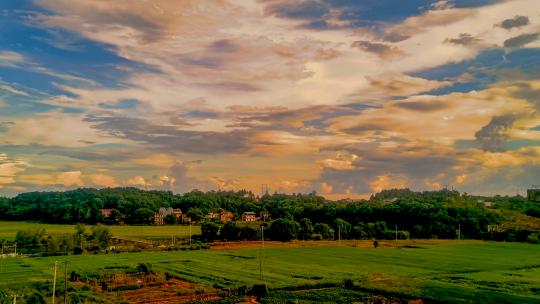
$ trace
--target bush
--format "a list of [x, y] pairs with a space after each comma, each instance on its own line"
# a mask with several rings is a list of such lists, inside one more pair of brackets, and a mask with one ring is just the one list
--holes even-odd
[[31, 294], [24, 297], [25, 300], [27, 304], [46, 304], [46, 302], [43, 295], [40, 292], [36, 291], [35, 292]]
[[322, 223], [317, 223], [314, 227], [314, 231], [316, 234], [320, 234], [323, 238], [324, 239], [329, 239], [327, 240], [333, 239], [334, 235], [334, 231], [328, 224]]
[[321, 234], [315, 233], [316, 234], [312, 234], [311, 237], [312, 240], [323, 240], [323, 236]]
[[217, 224], [213, 222], [206, 222], [201, 225], [202, 237], [204, 239], [211, 242], [217, 239], [220, 228], [221, 227]]
[[131, 284], [129, 285], [121, 285], [112, 287], [110, 290], [114, 292], [117, 291], [123, 291], [136, 290], [140, 288], [140, 286], [135, 284]]
[[266, 285], [264, 284], [255, 284], [252, 288], [252, 295], [256, 297], [260, 301], [262, 297], [263, 297], [267, 296], [268, 292], [268, 289]]
[[531, 233], [527, 238], [527, 242], [533, 244], [540, 244], [540, 237], [539, 233]]
[[354, 281], [352, 279], [348, 278], [346, 279], [344, 279], [343, 284], [344, 288], [347, 289], [353, 289], [354, 287]]
[[283, 241], [290, 241], [296, 238], [300, 229], [300, 226], [298, 222], [287, 219], [281, 218], [271, 223], [269, 230], [269, 235], [270, 239], [274, 240]]
[[139, 263], [137, 267], [137, 271], [145, 274], [146, 275], [151, 274], [152, 272], [152, 264], [150, 263]]
[[75, 255], [79, 255], [83, 253], [83, 249], [80, 247], [76, 246], [75, 248], [74, 246], [73, 253]]

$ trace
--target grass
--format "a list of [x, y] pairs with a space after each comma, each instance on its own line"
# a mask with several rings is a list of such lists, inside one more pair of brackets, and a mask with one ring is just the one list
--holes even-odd
[[[347, 246], [279, 247], [265, 249], [263, 253], [263, 279], [270, 287], [275, 288], [340, 282], [346, 278], [352, 278], [362, 290], [373, 290], [377, 292], [402, 294], [414, 297], [432, 298], [453, 303], [495, 302], [500, 303], [540, 303], [540, 246], [516, 243], [474, 242], [443, 242], [437, 245], [424, 245], [420, 248], [399, 249], [395, 248], [355, 248]], [[189, 281], [208, 285], [231, 286], [251, 285], [259, 282], [259, 249], [243, 249], [239, 250], [159, 252], [151, 252], [35, 258], [14, 258], [4, 259], [2, 272], [0, 276], [0, 287], [19, 286], [39, 278], [51, 278], [50, 265], [55, 261], [69, 261], [69, 269], [82, 273], [102, 272], [113, 267], [134, 267], [140, 262], [152, 262], [154, 270], [172, 273]]]
[[[181, 225], [175, 225], [173, 226], [165, 225], [163, 226], [108, 226], [115, 237], [127, 237], [150, 238], [169, 238], [173, 236], [183, 238], [189, 236], [189, 226]], [[35, 223], [31, 222], [5, 221], [0, 221], [0, 239], [13, 240], [15, 237], [17, 231], [38, 228], [44, 228], [47, 234], [72, 234], [75, 230], [74, 225], [52, 224]], [[192, 226], [192, 235], [198, 235], [201, 233], [200, 226]]]

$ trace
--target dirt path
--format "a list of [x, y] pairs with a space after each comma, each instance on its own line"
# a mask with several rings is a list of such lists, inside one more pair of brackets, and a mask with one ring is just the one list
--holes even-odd
[[[360, 248], [373, 248], [373, 241], [369, 240], [345, 240], [341, 241], [294, 241], [289, 242], [267, 241], [264, 242], [264, 248], [285, 247], [301, 247], [324, 246], [344, 246]], [[458, 241], [456, 240], [401, 240], [397, 242], [388, 240], [379, 241], [378, 247], [389, 248], [403, 246], [441, 245], [450, 243], [455, 244], [462, 244], [479, 243], [483, 241], [471, 240]], [[210, 250], [226, 250], [249, 249], [262, 248], [262, 241], [236, 241], [234, 242], [215, 242], [210, 245]]]

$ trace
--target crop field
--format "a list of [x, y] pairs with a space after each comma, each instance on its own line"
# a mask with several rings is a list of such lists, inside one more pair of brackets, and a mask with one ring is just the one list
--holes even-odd
[[5, 258], [0, 275], [0, 288], [20, 286], [40, 278], [52, 277], [51, 266], [55, 261], [69, 261], [69, 269], [81, 273], [95, 273], [136, 266], [139, 262], [152, 263], [154, 271], [168, 272], [193, 283], [225, 287], [250, 286], [261, 282], [259, 275], [260, 259], [262, 255], [262, 280], [272, 288], [279, 288], [341, 282], [346, 278], [354, 279], [356, 286], [376, 292], [399, 294], [426, 299], [433, 299], [454, 303], [540, 303], [540, 246], [527, 244], [468, 241], [449, 241], [415, 246], [368, 248], [345, 245], [290, 247], [273, 247], [262, 249], [216, 250], [130, 253], [32, 258]]
[[[189, 226], [181, 225], [177, 225], [171, 226], [167, 225], [161, 226], [108, 226], [115, 237], [126, 237], [149, 238], [164, 238], [177, 237], [184, 238], [189, 236]], [[47, 234], [72, 234], [75, 230], [74, 225], [49, 224], [25, 222], [0, 221], [0, 239], [12, 240], [15, 239], [16, 232], [20, 230], [39, 228], [44, 228]], [[200, 226], [192, 226], [192, 235], [198, 235], [201, 233]], [[92, 227], [88, 225], [88, 230]]]

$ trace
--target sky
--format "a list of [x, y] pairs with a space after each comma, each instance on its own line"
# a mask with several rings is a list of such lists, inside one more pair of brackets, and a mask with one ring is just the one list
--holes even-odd
[[446, 187], [479, 195], [520, 193], [540, 181], [540, 1], [534, 0], [171, 0], [1, 0], [0, 5], [0, 195], [11, 196], [21, 192], [126, 186], [174, 191], [247, 189], [259, 194], [264, 183], [271, 192], [315, 192], [330, 199], [364, 198], [383, 189], [408, 187], [415, 190], [435, 190]]

